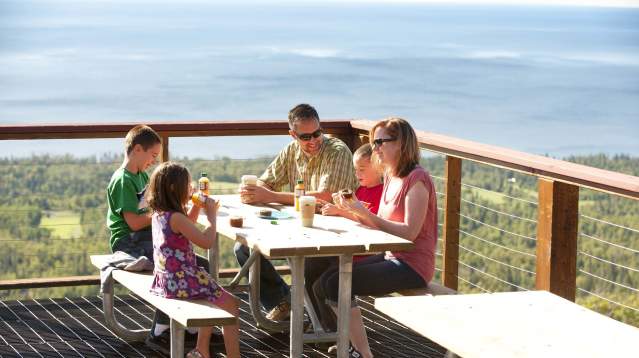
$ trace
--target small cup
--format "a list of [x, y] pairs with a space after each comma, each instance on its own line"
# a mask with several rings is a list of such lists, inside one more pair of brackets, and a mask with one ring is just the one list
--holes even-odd
[[340, 192], [344, 198], [344, 199], [348, 200], [352, 200], [353, 194], [352, 190], [348, 189], [344, 189], [340, 191]]
[[243, 225], [243, 217], [241, 216], [234, 215], [229, 218], [229, 220], [230, 226], [238, 228], [241, 228]]
[[300, 215], [302, 226], [307, 227], [313, 227], [313, 221], [315, 212], [316, 202], [316, 198], [313, 196], [301, 196], [299, 200], [300, 210]]

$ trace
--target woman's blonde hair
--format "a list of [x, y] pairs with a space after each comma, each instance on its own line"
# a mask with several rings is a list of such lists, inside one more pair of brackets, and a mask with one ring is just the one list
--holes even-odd
[[370, 144], [373, 148], [373, 142], [375, 138], [375, 132], [380, 128], [384, 128], [390, 137], [395, 138], [400, 143], [399, 158], [396, 168], [391, 168], [394, 175], [401, 177], [405, 177], [419, 164], [420, 154], [419, 144], [415, 132], [409, 123], [404, 119], [396, 117], [390, 117], [376, 123], [374, 127], [370, 130], [369, 137]]
[[155, 212], [164, 212], [177, 211], [186, 214], [185, 205], [188, 200], [190, 188], [190, 173], [184, 166], [178, 163], [169, 161], [161, 164], [155, 169], [151, 176], [149, 186], [146, 191], [145, 196], [150, 208]]

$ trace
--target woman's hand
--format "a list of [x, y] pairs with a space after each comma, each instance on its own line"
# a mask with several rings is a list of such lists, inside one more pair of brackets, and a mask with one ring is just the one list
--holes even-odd
[[354, 196], [350, 199], [346, 199], [342, 194], [338, 192], [333, 194], [333, 201], [335, 202], [335, 206], [339, 209], [352, 213], [359, 216], [363, 216], [368, 213], [368, 209]]
[[327, 203], [322, 206], [321, 210], [321, 214], [327, 216], [335, 216], [340, 215], [341, 211], [336, 205], [329, 203]]

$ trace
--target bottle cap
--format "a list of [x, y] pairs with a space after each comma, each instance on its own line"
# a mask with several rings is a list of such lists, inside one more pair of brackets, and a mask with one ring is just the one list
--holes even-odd
[[302, 179], [298, 179], [297, 182], [297, 184], [303, 184], [304, 182]]
[[201, 177], [207, 177], [207, 173], [205, 172], [201, 172]]

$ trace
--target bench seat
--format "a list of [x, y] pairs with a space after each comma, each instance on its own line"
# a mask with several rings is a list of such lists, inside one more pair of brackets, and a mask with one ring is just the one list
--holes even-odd
[[434, 282], [430, 282], [426, 287], [422, 288], [408, 289], [397, 291], [396, 294], [403, 296], [407, 296], [430, 295], [434, 296], [441, 295], [452, 295], [457, 294], [457, 291], [447, 287]]
[[[133, 272], [121, 270], [114, 270], [111, 276], [112, 280], [119, 283], [154, 307], [165, 313], [171, 320], [171, 357], [184, 357], [184, 327], [191, 327], [220, 326], [236, 324], [237, 318], [205, 299], [192, 300], [170, 299], [155, 295], [150, 292], [154, 276], [151, 272]], [[113, 307], [113, 293], [104, 293], [103, 298], [103, 305], [106, 325], [110, 328], [121, 338], [127, 341], [143, 340], [148, 334], [150, 330], [142, 330], [132, 331], [119, 324], [115, 319]], [[91, 255], [91, 262], [98, 268], [103, 268], [110, 255]]]

